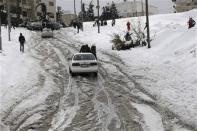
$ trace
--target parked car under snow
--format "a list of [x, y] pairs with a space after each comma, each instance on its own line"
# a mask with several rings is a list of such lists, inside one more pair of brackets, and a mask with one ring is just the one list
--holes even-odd
[[43, 29], [41, 36], [43, 38], [53, 38], [53, 31], [50, 29], [44, 28], [46, 29]]

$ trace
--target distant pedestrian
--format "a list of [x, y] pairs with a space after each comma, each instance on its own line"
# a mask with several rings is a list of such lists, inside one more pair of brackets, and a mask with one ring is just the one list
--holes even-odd
[[104, 22], [102, 18], [101, 20], [101, 26], [105, 25], [104, 24]]
[[24, 52], [24, 48], [25, 38], [22, 34], [21, 32], [19, 37], [20, 47], [20, 52]]
[[112, 26], [115, 26], [115, 22], [116, 22], [114, 18], [112, 20]]
[[77, 29], [77, 33], [79, 33], [80, 27], [80, 23], [78, 21], [76, 24]]
[[91, 49], [91, 53], [94, 54], [94, 55], [97, 60], [96, 51], [96, 46], [94, 45], [92, 45], [90, 51]]
[[130, 25], [131, 25], [129, 21], [127, 23], [127, 31], [130, 31]]
[[193, 19], [193, 18], [190, 17], [188, 23], [188, 28], [190, 28], [194, 27], [196, 23]]

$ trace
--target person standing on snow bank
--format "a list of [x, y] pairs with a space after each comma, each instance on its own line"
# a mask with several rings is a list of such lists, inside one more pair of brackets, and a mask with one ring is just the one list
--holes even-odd
[[127, 25], [127, 29], [129, 33], [130, 30], [130, 22], [128, 20]]
[[190, 28], [194, 27], [196, 23], [190, 16], [188, 23], [188, 27], [189, 26], [188, 28]]
[[24, 48], [25, 38], [22, 34], [21, 32], [19, 37], [20, 47], [20, 52], [24, 52]]

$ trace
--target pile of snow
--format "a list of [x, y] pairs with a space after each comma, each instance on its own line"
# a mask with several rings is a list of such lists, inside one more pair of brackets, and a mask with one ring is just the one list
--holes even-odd
[[[32, 43], [30, 42], [31, 34], [28, 30], [26, 30], [21, 28], [13, 29], [12, 28], [11, 35], [11, 41], [8, 41], [8, 37], [7, 28], [2, 27], [2, 44], [3, 50], [1, 54], [0, 52], [0, 121], [7, 114], [9, 110], [14, 110], [14, 107], [18, 104], [22, 104], [20, 106], [18, 105], [18, 111], [19, 110], [35, 105], [41, 98], [37, 101], [35, 101], [35, 97], [40, 97], [36, 96], [30, 100], [25, 101], [31, 94], [35, 91], [37, 82], [38, 82], [39, 76], [38, 76], [41, 71], [41, 69], [38, 62], [34, 60], [29, 52], [29, 50], [28, 45]], [[25, 47], [25, 51], [24, 53], [20, 52], [20, 48], [18, 38], [20, 34], [21, 33], [25, 36], [26, 40]], [[0, 122], [2, 130], [8, 131], [7, 127]], [[16, 113], [17, 109], [15, 109]]]
[[[100, 50], [112, 53], [115, 55], [119, 55], [126, 63], [128, 72], [149, 92], [157, 98], [158, 102], [163, 106], [165, 106], [178, 115], [179, 115], [182, 120], [197, 127], [197, 58], [197, 26], [196, 26], [188, 30], [187, 22], [189, 17], [192, 16], [197, 22], [197, 10], [192, 10], [192, 11], [181, 13], [160, 15], [150, 16], [150, 20], [151, 38], [154, 40], [150, 43], [152, 48], [148, 49], [145, 47], [140, 47], [125, 51], [111, 51], [112, 45], [111, 40], [114, 33], [118, 33], [124, 36], [126, 32], [126, 24], [128, 20], [134, 25], [140, 20], [143, 28], [145, 21], [145, 17], [135, 18], [129, 18], [116, 20], [116, 24], [115, 27], [111, 27], [111, 21], [108, 21], [108, 26], [101, 27], [101, 32], [99, 35], [97, 32], [97, 27], [93, 27], [93, 22], [85, 23], [84, 26], [84, 32], [76, 33], [77, 31], [71, 28], [65, 29], [65, 33], [69, 35], [78, 41], [81, 41], [90, 45], [95, 44], [98, 50]], [[99, 53], [98, 56], [99, 59]]]

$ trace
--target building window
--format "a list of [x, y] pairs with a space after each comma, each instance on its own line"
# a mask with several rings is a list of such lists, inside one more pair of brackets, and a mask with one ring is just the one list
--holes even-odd
[[37, 3], [40, 3], [42, 1], [40, 0], [36, 0]]
[[22, 15], [25, 17], [27, 17], [27, 12], [23, 11], [25, 12], [22, 12]]
[[14, 6], [10, 6], [10, 12], [12, 13], [16, 13], [17, 12], [17, 8]]
[[50, 18], [54, 18], [54, 14], [50, 12], [49, 11], [48, 15]]
[[24, 4], [27, 4], [27, 1], [26, 0], [22, 0], [23, 5]]
[[37, 16], [41, 16], [41, 12], [37, 12]]
[[49, 2], [49, 6], [54, 6], [54, 2]]

